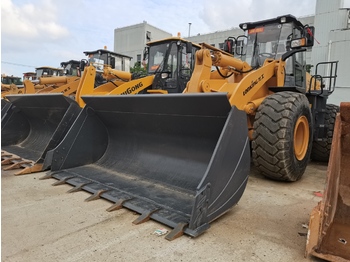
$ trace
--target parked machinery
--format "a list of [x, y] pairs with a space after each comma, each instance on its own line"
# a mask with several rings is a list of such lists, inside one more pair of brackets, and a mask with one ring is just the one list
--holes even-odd
[[[196, 52], [195, 68], [183, 94], [125, 96], [121, 95], [86, 95], [81, 97], [86, 105], [60, 143], [53, 149], [47, 152], [44, 165], [52, 169], [45, 178], [51, 177], [59, 180], [57, 184], [67, 183], [76, 187], [70, 191], [85, 190], [93, 194], [88, 200], [104, 198], [114, 203], [108, 211], [126, 207], [141, 214], [133, 223], [138, 224], [152, 218], [173, 228], [166, 239], [173, 239], [184, 233], [196, 237], [205, 231], [211, 222], [226, 212], [240, 200], [247, 183], [250, 167], [250, 142], [252, 146], [252, 158], [258, 169], [265, 175], [277, 180], [292, 181], [300, 179], [310, 158], [312, 143], [322, 141], [332, 136], [333, 131], [326, 121], [326, 102], [334, 87], [336, 62], [330, 63], [332, 73], [326, 78], [319, 75], [307, 78], [304, 52], [313, 45], [314, 28], [304, 25], [293, 16], [287, 15], [272, 19], [240, 25], [247, 36], [227, 40], [227, 52], [215, 48], [207, 44], [202, 44], [202, 49]], [[164, 64], [161, 75], [167, 77], [171, 71]], [[240, 58], [233, 57], [233, 49]], [[330, 85], [325, 85], [325, 80], [330, 80]]]
[[[16, 108], [15, 112], [11, 110], [2, 121], [2, 149], [8, 151], [2, 156], [3, 164], [12, 164], [6, 168], [25, 168], [17, 174], [24, 174], [48, 169], [42, 165], [46, 156], [46, 152], [56, 146], [62, 139], [86, 103], [80, 97], [85, 94], [96, 95], [110, 95], [115, 94], [122, 95], [153, 92], [154, 93], [181, 92], [185, 87], [194, 65], [194, 53], [201, 47], [178, 37], [173, 37], [148, 43], [145, 52], [150, 65], [146, 75], [135, 75], [128, 72], [129, 68], [125, 67], [130, 58], [104, 49], [84, 52], [89, 58], [80, 67], [84, 72], [78, 83], [75, 98], [76, 102], [61, 95], [48, 94], [17, 96], [7, 96]], [[175, 72], [175, 67], [185, 67]], [[29, 160], [24, 162], [22, 158]]]

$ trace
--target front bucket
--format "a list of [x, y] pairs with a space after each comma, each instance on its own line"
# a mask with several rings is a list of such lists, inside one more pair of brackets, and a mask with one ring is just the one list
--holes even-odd
[[47, 151], [52, 149], [57, 146], [64, 136], [81, 110], [77, 103], [73, 100], [60, 94], [35, 94], [31, 95], [28, 94], [24, 95], [12, 95], [7, 97], [11, 103], [11, 107], [3, 114], [1, 125], [1, 144], [2, 150], [28, 160], [35, 161], [38, 163], [42, 163], [45, 157]]
[[327, 180], [325, 189], [323, 199], [312, 211], [310, 218], [309, 229], [306, 250], [306, 255], [311, 254], [320, 258], [331, 261], [350, 261], [350, 164], [350, 102], [340, 104], [340, 114], [337, 115], [335, 125], [331, 151], [327, 174]]
[[217, 93], [215, 94], [186, 94], [119, 96], [83, 96], [84, 100], [87, 104], [64, 139], [58, 147], [48, 153], [51, 165], [51, 172], [47, 176], [62, 180], [57, 184], [66, 183], [76, 186], [76, 190], [82, 189], [94, 194], [93, 198], [102, 197], [115, 203], [109, 210], [125, 207], [142, 214], [134, 223], [139, 223], [152, 218], [175, 229], [166, 238], [172, 239], [184, 233], [195, 237], [203, 232], [209, 227], [209, 223], [224, 213], [239, 201], [245, 189], [250, 168], [250, 156], [246, 114], [242, 111], [230, 106], [226, 94]]

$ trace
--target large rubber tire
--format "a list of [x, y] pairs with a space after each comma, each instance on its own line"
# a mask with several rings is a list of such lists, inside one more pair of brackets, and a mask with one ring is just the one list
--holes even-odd
[[270, 95], [266, 98], [259, 107], [256, 114], [253, 127], [252, 146], [252, 156], [254, 164], [259, 171], [265, 176], [275, 180], [288, 181], [295, 181], [301, 178], [309, 161], [311, 152], [312, 134], [312, 123], [311, 112], [308, 100], [304, 94], [293, 92], [281, 92]]
[[334, 127], [336, 116], [339, 111], [339, 106], [331, 104], [327, 104], [326, 106], [325, 119], [325, 124], [328, 128], [328, 130], [326, 136], [325, 141], [314, 141], [312, 147], [311, 155], [311, 159], [315, 161], [328, 162], [332, 143]]

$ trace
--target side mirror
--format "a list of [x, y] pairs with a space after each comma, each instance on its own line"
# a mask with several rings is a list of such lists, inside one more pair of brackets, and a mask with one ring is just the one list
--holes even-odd
[[193, 47], [191, 42], [186, 42], [186, 52], [187, 54], [191, 54], [192, 53], [192, 49]]
[[234, 42], [234, 40], [232, 39], [226, 39], [224, 43], [224, 51], [229, 53], [232, 54], [233, 54]]
[[308, 26], [304, 28], [304, 35], [306, 38], [306, 47], [312, 47], [314, 45], [314, 41], [315, 27], [313, 26]]
[[145, 62], [148, 58], [149, 51], [149, 47], [145, 47], [144, 50], [143, 55], [143, 59]]
[[236, 54], [242, 56], [246, 55], [247, 49], [247, 43], [248, 39], [247, 36], [243, 35], [239, 36], [238, 36], [236, 41], [235, 52]]
[[80, 61], [80, 66], [79, 66], [82, 72], [83, 70], [84, 72], [85, 67], [88, 65], [88, 61], [85, 59], [84, 59]]
[[110, 66], [113, 70], [115, 67], [115, 57], [110, 57]]

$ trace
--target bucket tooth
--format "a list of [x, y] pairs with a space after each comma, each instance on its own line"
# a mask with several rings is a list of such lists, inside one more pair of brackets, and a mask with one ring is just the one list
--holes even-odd
[[52, 186], [62, 185], [68, 182], [66, 181], [68, 180], [74, 177], [75, 176], [67, 176], [69, 177], [65, 177], [59, 180], [52, 184]]
[[108, 191], [109, 190], [104, 189], [100, 190], [94, 193], [94, 194], [84, 200], [87, 202], [99, 199], [101, 198], [101, 194], [102, 194]]
[[159, 210], [160, 209], [154, 209], [156, 210], [152, 210], [147, 212], [142, 213], [139, 217], [132, 222], [133, 224], [137, 225], [145, 222], [149, 220], [150, 220], [151, 215], [155, 212]]
[[121, 199], [119, 200], [114, 204], [107, 209], [105, 210], [109, 212], [110, 212], [121, 209], [122, 208], [124, 203], [127, 201], [132, 199], [133, 198], [130, 198], [126, 199]]
[[47, 179], [52, 178], [53, 174], [52, 173], [48, 173], [42, 177], [39, 178], [39, 180], [43, 180]]
[[22, 167], [22, 165], [31, 164], [34, 162], [29, 160], [28, 160], [24, 160], [16, 163], [13, 163], [13, 164], [3, 169], [3, 170], [7, 171], [8, 170], [17, 169]]
[[20, 171], [14, 174], [14, 175], [19, 176], [17, 175], [22, 175], [29, 174], [42, 171], [43, 167], [43, 164], [34, 164], [33, 166], [27, 167]]
[[78, 185], [67, 191], [67, 193], [72, 193], [80, 191], [84, 188], [83, 187], [91, 183], [82, 183]]
[[188, 223], [178, 223], [176, 227], [168, 234], [167, 235], [165, 238], [167, 240], [171, 241], [183, 235], [184, 233], [185, 227], [188, 226]]

